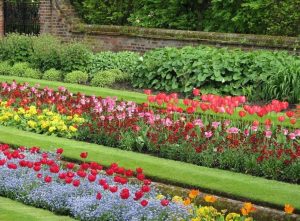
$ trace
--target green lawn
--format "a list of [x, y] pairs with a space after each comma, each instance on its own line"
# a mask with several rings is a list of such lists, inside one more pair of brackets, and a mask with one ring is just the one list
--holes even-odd
[[[79, 92], [83, 93], [87, 95], [92, 95], [105, 97], [109, 96], [113, 97], [114, 96], [118, 97], [118, 99], [123, 99], [129, 101], [133, 101], [137, 103], [142, 103], [147, 101], [147, 96], [144, 94], [136, 92], [112, 89], [108, 88], [104, 88], [94, 87], [76, 84], [72, 84], [54, 81], [50, 81], [34, 79], [18, 77], [14, 76], [6, 76], [0, 75], [0, 81], [11, 82], [15, 80], [20, 83], [28, 82], [31, 85], [39, 84], [43, 87], [48, 87], [56, 90], [59, 86], [63, 86], [67, 88], [71, 92], [75, 93]], [[272, 119], [274, 123], [277, 122], [277, 115], [274, 113], [271, 114], [258, 119], [263, 122], [268, 118]], [[226, 115], [226, 119], [240, 119], [237, 112], [230, 116]], [[252, 121], [257, 118], [252, 116], [248, 115], [242, 120]], [[216, 114], [211, 111], [208, 111], [204, 114], [217, 115], [222, 116], [222, 114]], [[300, 122], [299, 119], [295, 127], [300, 129]], [[182, 99], [179, 106], [184, 107]], [[290, 125], [287, 121], [283, 124], [290, 126]], [[202, 113], [204, 112], [198, 111]]]
[[0, 198], [0, 221], [53, 221], [75, 221], [75, 220], [69, 217], [65, 216], [59, 216], [54, 214], [49, 211], [42, 209], [40, 209], [25, 205], [21, 203], [7, 198], [1, 197]]
[[141, 167], [145, 169], [146, 175], [159, 180], [167, 181], [171, 183], [198, 188], [214, 193], [221, 193], [224, 195], [229, 195], [239, 199], [252, 201], [275, 206], [282, 209], [284, 203], [290, 203], [300, 210], [300, 185], [279, 182], [228, 171], [203, 167], [176, 161], [163, 159], [143, 154], [120, 150], [99, 145], [76, 141], [63, 138], [42, 135], [21, 131], [17, 129], [8, 127], [0, 126], [0, 142], [17, 145], [34, 146], [39, 146], [46, 150], [54, 150], [59, 147], [63, 147], [65, 150], [64, 156], [74, 160], [80, 160], [79, 154], [84, 151], [88, 151], [89, 155], [88, 160], [99, 162], [104, 165], [109, 165], [113, 162], [117, 162], [122, 166], [133, 169], [137, 167]]

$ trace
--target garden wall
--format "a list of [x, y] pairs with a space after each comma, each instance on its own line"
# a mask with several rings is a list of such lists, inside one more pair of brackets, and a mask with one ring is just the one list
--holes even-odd
[[[185, 31], [158, 29], [151, 29], [134, 27], [118, 26], [94, 25], [88, 25], [83, 23], [76, 14], [71, 4], [66, 0], [40, 0], [40, 21], [41, 33], [50, 33], [62, 38], [65, 42], [73, 39], [80, 40], [90, 43], [95, 51], [106, 50], [117, 51], [128, 50], [142, 52], [155, 48], [170, 46], [175, 47], [180, 47], [188, 45], [211, 45], [219, 47], [236, 47], [248, 50], [257, 49], [284, 50], [288, 50], [294, 53], [300, 54], [300, 38], [292, 37], [254, 35], [223, 33], [204, 32], [192, 31]], [[0, 36], [3, 32], [1, 22], [3, 18], [0, 10]], [[4, 1], [0, 0], [0, 7]]]

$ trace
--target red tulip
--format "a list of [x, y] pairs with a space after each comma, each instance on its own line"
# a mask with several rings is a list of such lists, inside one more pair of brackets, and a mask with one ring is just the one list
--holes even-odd
[[161, 205], [164, 206], [168, 206], [169, 205], [169, 201], [167, 199], [163, 199], [162, 201], [161, 199]]
[[147, 95], [151, 95], [152, 92], [150, 91], [152, 90], [146, 89], [145, 88], [144, 93]]
[[151, 183], [152, 182], [148, 179], [146, 179], [142, 182], [144, 182], [144, 185], [150, 185]]
[[47, 175], [44, 179], [44, 180], [46, 183], [50, 183], [52, 181], [52, 177], [48, 176]]
[[148, 201], [147, 200], [143, 200], [139, 203], [144, 207], [146, 207], [148, 205]]
[[138, 200], [142, 198], [144, 196], [144, 192], [142, 191], [138, 191], [135, 193], [135, 197], [134, 200]]
[[294, 123], [295, 125], [297, 121], [296, 118], [291, 118], [290, 121], [290, 123], [294, 125]]
[[129, 189], [125, 188], [121, 190], [120, 195], [121, 199], [127, 199], [131, 196], [130, 195]]
[[80, 184], [80, 180], [74, 180], [73, 182], [73, 186], [76, 187], [78, 187]]
[[239, 111], [239, 116], [242, 117], [242, 118], [246, 116], [246, 112], [244, 111]]
[[118, 187], [116, 186], [111, 186], [113, 187], [109, 187], [110, 192], [114, 193], [118, 191]]
[[65, 178], [65, 182], [68, 184], [72, 183], [73, 182], [73, 178], [71, 177], [66, 176]]
[[133, 171], [131, 170], [126, 170], [125, 173], [126, 176], [129, 177], [133, 176]]
[[102, 186], [108, 182], [103, 178], [99, 180], [99, 185], [103, 185]]
[[270, 126], [272, 123], [271, 119], [266, 119], [264, 123], [266, 123], [264, 124]]
[[56, 151], [56, 153], [61, 155], [63, 152], [64, 151], [63, 148], [58, 148]]
[[296, 114], [292, 111], [287, 111], [286, 114], [290, 119], [292, 117]]
[[34, 165], [33, 170], [37, 172], [41, 170], [41, 166], [35, 166]]
[[200, 94], [200, 90], [195, 88], [193, 90], [193, 95], [195, 96], [199, 96]]
[[7, 166], [10, 170], [11, 169], [16, 170], [17, 169], [17, 165], [13, 163], [8, 163]]
[[78, 176], [83, 178], [86, 177], [87, 173], [86, 172], [82, 170], [78, 170], [77, 173]]
[[74, 168], [75, 164], [73, 163], [67, 163], [66, 167], [71, 170]]
[[101, 200], [102, 196], [103, 195], [99, 192], [98, 194], [97, 192], [96, 198], [97, 200]]
[[136, 168], [136, 171], [139, 175], [139, 173], [143, 173], [143, 169], [141, 168]]
[[89, 182], [94, 182], [96, 180], [96, 176], [91, 174], [89, 174], [88, 177]]
[[87, 163], [82, 163], [80, 166], [80, 167], [82, 170], [86, 170], [89, 169], [90, 165]]
[[150, 192], [151, 188], [147, 185], [143, 185], [141, 189], [142, 191], [146, 193], [146, 192]]
[[194, 107], [190, 106], [189, 108], [188, 106], [186, 110], [188, 114], [193, 114], [194, 113], [196, 109]]
[[278, 116], [278, 121], [282, 122], [286, 119], [285, 118], [284, 116]]
[[66, 173], [61, 173], [58, 175], [59, 179], [65, 179], [66, 177]]
[[87, 158], [88, 154], [87, 152], [82, 152], [80, 155], [80, 157], [84, 159]]
[[143, 181], [145, 177], [145, 175], [141, 173], [139, 174], [137, 174], [137, 178], [138, 180]]
[[50, 172], [53, 173], [58, 173], [60, 169], [57, 165], [52, 166], [50, 168]]

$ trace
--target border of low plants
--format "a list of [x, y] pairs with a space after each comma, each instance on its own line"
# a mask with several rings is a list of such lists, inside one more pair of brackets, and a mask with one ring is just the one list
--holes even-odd
[[[77, 92], [83, 93], [87, 95], [92, 95], [104, 97], [108, 97], [108, 96], [112, 97], [116, 96], [120, 100], [133, 101], [140, 104], [141, 103], [147, 102], [147, 96], [141, 93], [129, 91], [119, 90], [108, 88], [102, 88], [89, 86], [85, 85], [66, 83], [55, 81], [51, 81], [36, 79], [20, 77], [12, 76], [8, 76], [0, 75], [0, 81], [2, 81], [10, 83], [14, 81], [14, 79], [18, 83], [24, 83], [26, 82], [33, 86], [38, 83], [42, 87], [47, 87], [56, 90], [59, 86], [63, 86], [67, 88], [70, 92], [75, 93], [79, 93]], [[248, 115], [241, 119], [238, 114], [237, 110], [232, 116], [226, 115], [226, 118], [231, 119], [237, 119], [249, 121], [258, 120], [261, 122], [263, 122], [268, 118], [275, 122], [277, 121], [277, 115], [273, 113], [270, 115], [259, 118], [252, 117]], [[223, 117], [221, 116], [223, 115], [214, 113], [211, 111], [204, 112], [206, 113], [201, 112], [202, 114], [206, 114]], [[300, 127], [300, 120], [294, 125], [295, 129]], [[183, 102], [180, 98], [180, 106], [184, 108]], [[290, 127], [290, 123], [283, 123], [282, 125]]]
[[3, 197], [0, 196], [0, 220], [11, 221], [21, 220], [24, 221], [73, 221], [72, 217], [56, 215], [49, 211], [43, 209], [37, 208], [23, 204], [14, 200], [13, 200]]
[[88, 151], [90, 155], [90, 161], [98, 161], [106, 167], [112, 162], [116, 162], [122, 166], [129, 168], [135, 168], [137, 165], [143, 167], [147, 171], [146, 175], [156, 180], [185, 187], [190, 187], [199, 188], [206, 192], [235, 198], [241, 200], [249, 200], [260, 205], [270, 206], [275, 208], [282, 209], [283, 204], [287, 203], [291, 204], [297, 209], [296, 213], [299, 213], [300, 207], [300, 185], [285, 183], [222, 170], [202, 167], [176, 161], [163, 159], [143, 154], [115, 149], [99, 145], [76, 141], [50, 136], [40, 135], [22, 131], [9, 127], [0, 126], [0, 142], [7, 143], [13, 145], [39, 146], [46, 150], [54, 150], [58, 147], [64, 148], [68, 154], [63, 155], [67, 159], [78, 161], [80, 160], [79, 155], [82, 151]]

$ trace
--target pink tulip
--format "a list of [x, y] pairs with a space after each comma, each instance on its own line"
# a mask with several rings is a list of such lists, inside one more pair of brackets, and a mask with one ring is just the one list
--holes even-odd
[[208, 138], [212, 137], [213, 136], [213, 132], [209, 131], [207, 132], [205, 132], [205, 137]]

